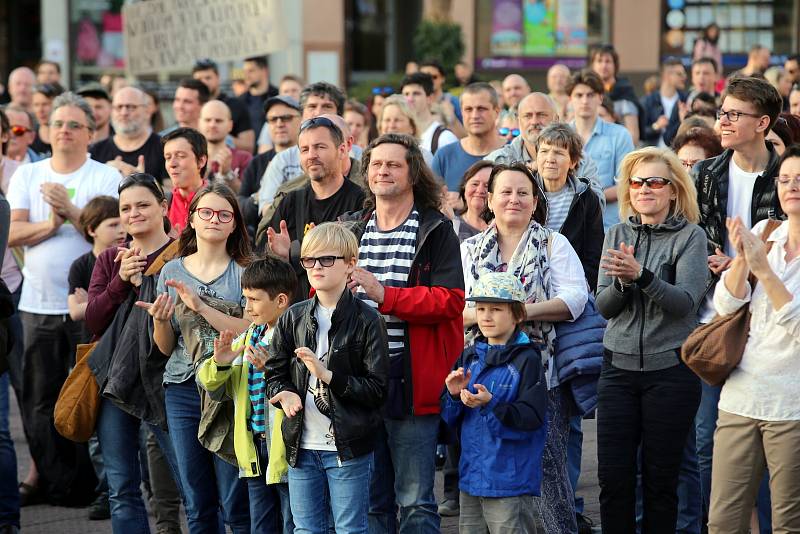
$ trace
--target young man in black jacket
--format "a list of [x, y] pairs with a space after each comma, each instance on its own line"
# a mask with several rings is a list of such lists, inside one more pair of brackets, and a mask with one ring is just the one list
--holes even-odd
[[660, 89], [642, 98], [642, 104], [644, 115], [644, 129], [641, 135], [642, 141], [648, 145], [663, 147], [669, 147], [677, 132], [683, 116], [686, 112], [686, 102], [687, 96], [684, 91], [686, 84], [686, 71], [681, 61], [676, 58], [669, 58], [662, 63], [661, 70], [661, 82]]
[[[730, 264], [735, 251], [727, 235], [725, 219], [739, 216], [749, 229], [764, 218], [780, 218], [782, 214], [778, 201], [774, 179], [777, 174], [779, 157], [765, 138], [781, 110], [782, 100], [779, 92], [765, 80], [751, 77], [733, 77], [722, 97], [722, 105], [717, 114], [724, 152], [716, 157], [698, 162], [693, 170], [700, 211], [700, 226], [705, 230], [708, 240], [708, 266], [714, 275], [709, 284], [706, 301], [699, 311], [700, 322], [709, 322], [715, 313], [710, 300], [718, 277]], [[717, 419], [717, 408], [721, 387], [709, 386], [703, 382], [701, 403], [696, 418], [696, 443], [703, 501], [704, 517], [707, 517], [710, 494], [713, 436]]]

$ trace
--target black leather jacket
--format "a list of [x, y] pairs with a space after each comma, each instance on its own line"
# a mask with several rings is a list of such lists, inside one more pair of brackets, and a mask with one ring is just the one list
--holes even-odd
[[[345, 289], [332, 316], [329, 334], [329, 352], [328, 367], [332, 372], [330, 388], [331, 417], [336, 448], [341, 462], [372, 452], [381, 421], [381, 407], [385, 399], [389, 364], [386, 328], [381, 315]], [[280, 318], [273, 335], [269, 351], [271, 355], [266, 364], [266, 390], [268, 399], [282, 391], [292, 391], [299, 395], [304, 404], [310, 374], [305, 364], [295, 356], [294, 350], [299, 347], [306, 347], [315, 352], [317, 323], [314, 313], [318, 301], [316, 297], [293, 305]], [[304, 409], [295, 416], [284, 420], [281, 427], [287, 450], [287, 462], [293, 467], [296, 463], [303, 429]]]

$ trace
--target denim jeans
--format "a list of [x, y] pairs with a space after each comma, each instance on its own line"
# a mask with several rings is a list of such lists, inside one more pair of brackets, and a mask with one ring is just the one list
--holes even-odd
[[582, 416], [570, 416], [570, 426], [567, 449], [567, 467], [571, 486], [574, 494], [575, 514], [582, 514], [584, 509], [584, 501], [582, 497], [578, 497], [576, 491], [581, 469], [582, 449], [583, 442], [582, 421]]
[[11, 525], [19, 527], [20, 514], [19, 509], [19, 491], [17, 487], [17, 465], [14, 445], [9, 432], [9, 372], [0, 375], [0, 526]]
[[[257, 438], [254, 441], [259, 459], [259, 463], [262, 467], [262, 475], [246, 478], [248, 493], [251, 528], [251, 534], [277, 534], [285, 530], [283, 526], [287, 522], [281, 520], [282, 510], [281, 498], [277, 485], [267, 485], [263, 471], [266, 471], [268, 463], [268, 455], [269, 441]], [[291, 523], [291, 514], [287, 520]], [[291, 527], [288, 532], [292, 532]]]
[[337, 452], [300, 449], [295, 466], [289, 468], [289, 490], [291, 494], [291, 509], [295, 525], [295, 534], [328, 534], [330, 526], [329, 521], [332, 514], [337, 534], [367, 534], [368, 528], [369, 493], [364, 490], [368, 487], [373, 457], [372, 452], [346, 461], [340, 461]]
[[[702, 396], [695, 420], [698, 468], [700, 477], [703, 532], [708, 520], [708, 513], [710, 504], [713, 448], [713, 439], [717, 424], [718, 412], [718, 406], [722, 386], [711, 386], [702, 381]], [[770, 534], [772, 530], [771, 515], [771, 505], [768, 481], [768, 473], [765, 473], [757, 498], [757, 504], [760, 534]]]
[[369, 533], [374, 534], [395, 534], [397, 530], [397, 506], [400, 510], [399, 533], [404, 534], [438, 534], [440, 530], [440, 520], [437, 503], [433, 493], [435, 470], [435, 454], [440, 416], [436, 415], [410, 416], [404, 419], [384, 419], [384, 431], [377, 436], [374, 454], [374, 467], [370, 485], [370, 504]]
[[[141, 420], [123, 411], [107, 399], [103, 399], [98, 417], [96, 432], [102, 453], [108, 487], [112, 527], [114, 534], [136, 534], [149, 532], [148, 517], [141, 491], [140, 438]], [[170, 455], [172, 451], [169, 437], [158, 428], [153, 428], [154, 432], [159, 436], [160, 441], [166, 445]], [[176, 463], [173, 456], [172, 463]]]
[[191, 534], [220, 533], [220, 504], [225, 524], [229, 525], [234, 534], [249, 533], [250, 526], [248, 496], [246, 482], [238, 477], [238, 468], [222, 460], [202, 446], [197, 438], [201, 414], [201, 400], [193, 377], [180, 384], [168, 384], [165, 394], [167, 422], [176, 460], [180, 487], [182, 488], [187, 521]]

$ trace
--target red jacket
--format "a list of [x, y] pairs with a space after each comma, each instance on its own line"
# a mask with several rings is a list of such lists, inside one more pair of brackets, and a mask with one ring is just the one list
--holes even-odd
[[[407, 323], [407, 340], [405, 348], [405, 397], [412, 400], [411, 406], [395, 407], [387, 406], [390, 415], [400, 407], [404, 415], [439, 414], [444, 381], [464, 347], [463, 311], [465, 302], [463, 271], [460, 260], [460, 244], [450, 221], [437, 211], [428, 210], [421, 213], [414, 258], [408, 278], [407, 287], [385, 287], [384, 301], [378, 308], [382, 314], [393, 315]], [[356, 230], [362, 233], [371, 213], [359, 213], [360, 224]]]

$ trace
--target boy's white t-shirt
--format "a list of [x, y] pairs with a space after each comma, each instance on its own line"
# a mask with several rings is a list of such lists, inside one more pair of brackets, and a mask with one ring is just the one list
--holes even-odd
[[[437, 127], [443, 125], [437, 121], [433, 121], [425, 131], [420, 135], [420, 146], [425, 149], [432, 152], [433, 135]], [[439, 136], [437, 150], [449, 144], [458, 142], [458, 139], [453, 132], [446, 128]]]
[[[25, 247], [24, 279], [19, 307], [21, 311], [46, 315], [68, 314], [67, 298], [69, 289], [68, 274], [72, 262], [78, 257], [91, 250], [91, 246], [73, 224], [65, 222], [52, 237], [36, 245]], [[100, 195], [118, 196], [117, 190], [121, 177], [117, 170], [105, 164], [97, 162], [87, 157], [86, 162], [75, 172], [68, 174], [55, 173], [51, 166], [51, 158], [20, 166], [12, 177], [9, 185], [7, 198], [12, 210], [28, 210], [28, 221], [34, 223], [50, 220], [52, 208], [44, 199], [40, 189], [43, 183], [59, 183], [65, 186], [74, 205], [81, 209], [93, 198]]]
[[[335, 438], [331, 420], [323, 411], [329, 413], [330, 393], [329, 386], [323, 382], [316, 379], [313, 375], [309, 375], [309, 380], [303, 404], [304, 415], [303, 430], [300, 444], [300, 448], [310, 450], [336, 451]], [[316, 343], [317, 341], [316, 355], [327, 367], [329, 363], [329, 334], [334, 308], [325, 308], [318, 302], [315, 309], [315, 317], [317, 321]]]

